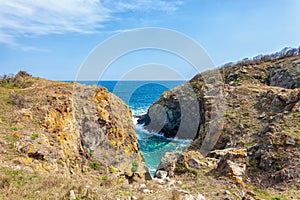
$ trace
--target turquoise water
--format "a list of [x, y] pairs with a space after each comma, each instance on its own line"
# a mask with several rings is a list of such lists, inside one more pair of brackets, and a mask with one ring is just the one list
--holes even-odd
[[[182, 81], [102, 81], [98, 82], [94, 81], [81, 81], [81, 83], [88, 85], [96, 84], [101, 85], [105, 87], [111, 92], [115, 94], [125, 101], [130, 107], [132, 109], [133, 115], [138, 115], [146, 113], [149, 106], [159, 98], [163, 92], [167, 91], [185, 82]], [[146, 130], [140, 125], [136, 125], [136, 118], [133, 118], [136, 127], [138, 139], [142, 152], [145, 158], [146, 162], [151, 174], [153, 175], [161, 159], [166, 152], [175, 151], [181, 151], [183, 147], [189, 144], [191, 142], [186, 140], [168, 139], [156, 133], [151, 133]]]

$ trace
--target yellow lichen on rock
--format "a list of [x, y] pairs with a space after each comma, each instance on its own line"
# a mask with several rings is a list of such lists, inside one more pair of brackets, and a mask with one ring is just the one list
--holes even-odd
[[106, 122], [110, 122], [109, 117], [110, 119], [109, 112], [103, 108], [99, 107], [97, 109], [98, 113], [98, 117]]
[[19, 140], [23, 138], [23, 136], [17, 132], [14, 132], [13, 136], [17, 139], [19, 139]]

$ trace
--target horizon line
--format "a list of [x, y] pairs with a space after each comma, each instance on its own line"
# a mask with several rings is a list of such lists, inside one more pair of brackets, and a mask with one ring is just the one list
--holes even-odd
[[96, 81], [98, 82], [103, 81], [188, 81], [191, 79], [168, 79], [170, 80], [163, 79], [144, 79], [128, 80], [124, 80], [110, 79], [107, 79], [103, 80], [56, 80], [59, 81], [65, 81], [72, 82], [87, 81]]

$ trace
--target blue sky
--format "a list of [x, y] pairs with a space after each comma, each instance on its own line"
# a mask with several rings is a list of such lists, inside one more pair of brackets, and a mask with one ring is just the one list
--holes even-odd
[[[112, 36], [130, 29], [149, 27], [160, 27], [174, 30], [184, 34], [194, 40], [203, 47], [217, 66], [228, 62], [235, 61], [260, 54], [271, 53], [280, 50], [284, 47], [300, 47], [300, 0], [294, 0], [179, 0], [103, 0], [55, 0], [41, 1], [31, 0], [0, 0], [0, 74], [16, 73], [20, 70], [25, 70], [36, 76], [59, 80], [74, 80], [80, 67], [91, 51], [98, 45]], [[156, 63], [171, 66], [181, 73], [186, 73], [183, 77], [191, 77], [196, 73], [184, 62], [170, 54], [151, 51], [147, 50], [143, 52], [136, 52], [114, 63], [115, 67], [105, 75], [105, 79], [118, 79], [122, 77], [122, 66], [128, 68], [150, 63]]]

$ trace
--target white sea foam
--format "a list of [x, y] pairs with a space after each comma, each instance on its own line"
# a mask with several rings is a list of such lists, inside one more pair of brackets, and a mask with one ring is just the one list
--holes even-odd
[[137, 135], [138, 138], [140, 143], [141, 149], [143, 153], [146, 160], [147, 166], [151, 175], [153, 176], [159, 164], [161, 159], [164, 155], [165, 153], [170, 151], [173, 152], [181, 152], [183, 148], [190, 144], [191, 140], [174, 138], [167, 138], [165, 137], [161, 134], [151, 131], [146, 130], [142, 124], [137, 124], [138, 119], [137, 115], [142, 115], [147, 113], [148, 107], [143, 107], [135, 110], [132, 108], [133, 115], [132, 119], [134, 124], [135, 124]]

